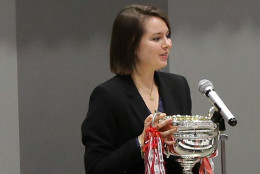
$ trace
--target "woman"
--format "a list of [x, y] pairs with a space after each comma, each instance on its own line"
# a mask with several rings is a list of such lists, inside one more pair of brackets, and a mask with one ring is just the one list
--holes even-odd
[[[82, 125], [82, 141], [85, 146], [85, 169], [87, 174], [121, 173], [144, 174], [144, 161], [140, 152], [144, 142], [145, 131], [151, 123], [152, 115], [157, 110], [163, 113], [157, 119], [163, 118], [166, 114], [191, 114], [191, 102], [189, 86], [185, 78], [181, 76], [157, 71], [166, 66], [172, 44], [170, 37], [171, 31], [167, 17], [160, 11], [154, 7], [137, 5], [132, 5], [124, 8], [117, 16], [113, 25], [110, 53], [110, 64], [111, 70], [116, 76], [96, 87], [90, 97], [89, 108], [87, 116]], [[158, 131], [160, 131], [166, 145], [171, 145], [175, 143], [168, 138], [176, 131], [174, 128], [168, 129], [162, 129], [170, 124], [172, 120], [168, 119], [155, 125]], [[182, 173], [182, 167], [172, 158], [166, 159], [166, 169], [167, 173]]]

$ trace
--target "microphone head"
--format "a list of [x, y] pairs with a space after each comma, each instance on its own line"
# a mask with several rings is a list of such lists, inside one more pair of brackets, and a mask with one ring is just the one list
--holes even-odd
[[210, 80], [204, 79], [202, 80], [200, 80], [198, 84], [198, 88], [201, 93], [204, 94], [210, 89], [214, 89], [212, 82], [208, 81]]

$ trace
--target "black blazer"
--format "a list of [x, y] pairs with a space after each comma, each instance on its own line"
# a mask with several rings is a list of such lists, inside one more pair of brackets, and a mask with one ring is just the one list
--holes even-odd
[[[84, 161], [86, 174], [102, 174], [106, 173], [111, 174], [124, 173], [139, 174], [144, 174], [144, 161], [140, 155], [140, 147], [139, 147], [136, 139], [142, 132], [145, 118], [150, 114], [130, 75], [128, 76], [120, 76], [118, 75], [95, 88], [90, 97], [89, 108], [86, 118], [82, 124], [82, 141], [85, 146], [85, 152]], [[185, 78], [181, 76], [162, 72], [155, 72], [155, 81], [158, 85], [160, 97], [162, 98], [164, 110], [167, 115], [178, 114], [191, 114], [191, 105], [190, 90], [187, 82]], [[178, 163], [173, 159], [166, 159], [166, 169], [167, 173], [181, 173], [182, 169]]]

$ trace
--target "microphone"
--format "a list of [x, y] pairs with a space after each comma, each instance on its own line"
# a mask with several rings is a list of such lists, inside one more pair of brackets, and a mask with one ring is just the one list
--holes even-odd
[[219, 96], [217, 94], [214, 89], [212, 82], [206, 79], [204, 79], [200, 81], [198, 85], [199, 91], [203, 94], [208, 97], [211, 102], [212, 102], [224, 119], [225, 120], [227, 121], [229, 125], [234, 126], [237, 124], [237, 120], [236, 119], [230, 111], [226, 106]]

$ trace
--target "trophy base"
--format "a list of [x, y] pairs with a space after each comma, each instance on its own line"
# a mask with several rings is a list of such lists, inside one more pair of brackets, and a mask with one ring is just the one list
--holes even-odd
[[182, 159], [178, 159], [176, 160], [180, 163], [183, 168], [183, 174], [193, 174], [192, 170], [196, 163], [199, 162], [199, 159], [195, 158], [186, 158]]

